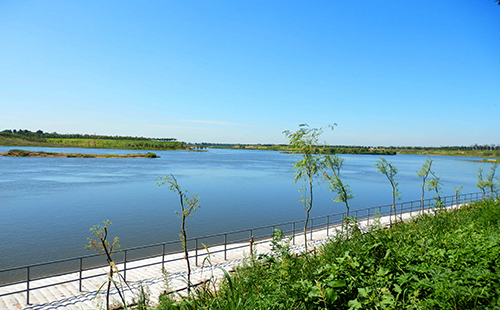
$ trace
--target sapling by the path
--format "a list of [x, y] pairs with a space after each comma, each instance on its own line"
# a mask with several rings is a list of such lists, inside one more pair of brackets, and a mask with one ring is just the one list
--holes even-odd
[[343, 202], [346, 207], [346, 218], [349, 218], [349, 200], [355, 198], [351, 191], [349, 185], [343, 182], [341, 178], [341, 169], [343, 165], [344, 159], [336, 155], [330, 155], [323, 158], [323, 167], [324, 165], [323, 177], [328, 181], [329, 185], [327, 188], [336, 195], [333, 199], [333, 201], [338, 202]]
[[[396, 219], [396, 210], [395, 203], [396, 199], [399, 199], [400, 195], [400, 193], [397, 187], [398, 183], [395, 180], [395, 176], [398, 172], [397, 168], [391, 163], [387, 162], [385, 158], [381, 158], [375, 165], [378, 171], [385, 175], [390, 183], [390, 184], [392, 188], [392, 205], [395, 221]], [[392, 226], [392, 220], [390, 216], [390, 223]]]
[[454, 186], [455, 196], [455, 204], [457, 208], [459, 207], [459, 203], [458, 198], [463, 188], [463, 186], [459, 186], [459, 187]]
[[478, 176], [477, 174], [478, 181], [476, 184], [477, 187], [482, 190], [482, 195], [483, 199], [485, 198], [485, 194], [486, 188], [488, 185], [486, 180], [484, 180], [483, 175], [483, 171], [482, 167], [479, 167], [478, 170]]
[[117, 252], [120, 247], [118, 236], [114, 238], [112, 244], [107, 239], [108, 233], [108, 229], [111, 224], [110, 220], [105, 220], [103, 225], [95, 225], [92, 227], [90, 229], [95, 238], [87, 238], [88, 244], [84, 247], [87, 249], [93, 249], [101, 255], [105, 255], [109, 266], [109, 270], [107, 283], [106, 302], [106, 309], [109, 310], [110, 308], [109, 298], [111, 286], [112, 282], [113, 283], [122, 301], [125, 308], [125, 310], [127, 306], [123, 290], [119, 288], [116, 282], [113, 278], [115, 273], [120, 277], [118, 270], [112, 258], [112, 255]]
[[491, 168], [490, 166], [490, 171], [486, 176], [486, 178], [483, 177], [483, 171], [482, 167], [478, 167], [478, 173], [477, 177], [478, 179], [478, 183], [476, 183], [476, 186], [481, 189], [483, 195], [483, 199], [485, 199], [486, 193], [486, 189], [489, 189], [490, 193], [490, 199], [493, 199], [493, 196], [496, 189], [498, 189], [499, 185], [495, 183], [495, 179], [499, 179], [494, 177], [496, 176], [495, 175], [498, 164], [497, 162], [493, 162]]
[[428, 181], [427, 185], [427, 189], [430, 191], [434, 191], [436, 192], [436, 196], [432, 197], [434, 198], [436, 203], [436, 207], [441, 208], [444, 206], [440, 196], [439, 191], [441, 190], [442, 186], [441, 178], [438, 176], [432, 171], [430, 173], [433, 177]]
[[421, 188], [422, 193], [421, 198], [421, 210], [423, 213], [424, 209], [424, 201], [425, 189], [427, 184], [426, 180], [431, 170], [431, 168], [433, 161], [429, 156], [421, 168], [417, 173], [417, 176], [422, 179]]
[[493, 199], [493, 196], [496, 189], [498, 189], [498, 185], [495, 182], [495, 174], [498, 164], [497, 162], [493, 162], [491, 167], [490, 168], [490, 172], [487, 174], [486, 179], [486, 186], [489, 187], [490, 193], [490, 199]]
[[157, 177], [157, 185], [159, 186], [168, 185], [169, 189], [174, 192], [179, 196], [181, 210], [175, 212], [181, 219], [181, 231], [179, 235], [184, 252], [184, 257], [186, 261], [187, 269], [187, 288], [189, 294], [191, 285], [191, 270], [187, 245], [186, 218], [188, 217], [192, 217], [192, 213], [196, 211], [200, 206], [197, 194], [190, 198], [189, 194], [186, 190], [182, 190], [175, 177], [171, 174], [164, 177]]
[[[301, 200], [304, 204], [304, 209], [306, 213], [306, 217], [303, 230], [305, 246], [305, 250], [307, 251], [307, 228], [309, 217], [313, 204], [313, 190], [315, 179], [321, 173], [323, 168], [320, 151], [318, 148], [319, 142], [319, 138], [323, 132], [323, 128], [311, 128], [306, 124], [300, 124], [298, 130], [294, 132], [287, 130], [283, 131], [283, 133], [289, 141], [289, 145], [294, 153], [301, 157], [294, 161], [293, 169], [295, 170], [294, 181], [296, 183], [300, 180], [304, 180], [304, 184], [300, 190], [304, 192]], [[333, 130], [335, 125], [328, 126]]]

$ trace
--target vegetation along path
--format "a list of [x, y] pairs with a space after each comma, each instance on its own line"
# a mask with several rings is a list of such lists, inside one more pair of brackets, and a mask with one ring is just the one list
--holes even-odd
[[[316, 232], [308, 246], [314, 250], [304, 254], [304, 244], [290, 246], [286, 239], [276, 235], [274, 240], [263, 241], [256, 245], [256, 253], [251, 260], [247, 246], [231, 253], [226, 262], [220, 253], [202, 257], [204, 267], [199, 265], [193, 272], [193, 283], [204, 280], [211, 288], [211, 292], [197, 286], [190, 296], [174, 302], [171, 298], [179, 298], [177, 294], [160, 294], [167, 288], [165, 278], [169, 279], [169, 291], [184, 287], [185, 268], [181, 258], [167, 267], [168, 275], [162, 275], [159, 265], [138, 269], [134, 275], [127, 274], [131, 288], [124, 291], [131, 301], [141, 282], [148, 288], [150, 303], [159, 303], [158, 309], [256, 309], [263, 308], [282, 309], [420, 309], [493, 309], [500, 306], [500, 261], [500, 236], [498, 232], [500, 221], [500, 203], [496, 201], [485, 201], [472, 204], [457, 210], [438, 209], [430, 213], [411, 218], [409, 214], [404, 215], [405, 222], [393, 225], [391, 229], [383, 229], [389, 221], [388, 216], [362, 223], [352, 224], [347, 232], [337, 233], [336, 238], [327, 238], [326, 231]], [[25, 298], [20, 294], [2, 297], [0, 303], [1, 309], [94, 309], [102, 298], [95, 298], [99, 286], [106, 278], [85, 283], [84, 293], [78, 293], [77, 285], [66, 285], [38, 290], [32, 298], [33, 306], [25, 306]], [[230, 276], [223, 271], [233, 269], [237, 271]], [[104, 274], [104, 270], [89, 271]], [[112, 296], [118, 302], [116, 290]], [[215, 248], [208, 251], [215, 253]]]

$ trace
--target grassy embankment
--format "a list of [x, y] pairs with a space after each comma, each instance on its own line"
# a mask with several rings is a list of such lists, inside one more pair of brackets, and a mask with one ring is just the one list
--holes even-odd
[[216, 291], [199, 289], [191, 296], [175, 302], [164, 295], [160, 296], [161, 303], [158, 309], [498, 309], [500, 305], [500, 203], [496, 201], [482, 201], [452, 212], [438, 211], [435, 216], [426, 215], [405, 223], [399, 223], [390, 229], [374, 228], [364, 235], [354, 229], [350, 231], [350, 237], [340, 236], [313, 252], [298, 257], [289, 253], [286, 246], [278, 246], [278, 253], [272, 256], [262, 256], [237, 269], [234, 275], [227, 276]]
[[500, 158], [500, 148], [497, 147], [493, 149], [476, 149], [472, 147], [464, 148], [455, 147], [445, 148], [401, 148], [397, 149], [397, 153], [400, 154], [428, 155], [441, 156], [453, 156], [476, 157], [481, 157]]
[[163, 139], [152, 139], [141, 137], [100, 136], [74, 134], [64, 134], [23, 131], [14, 132], [3, 131], [0, 134], [0, 146], [53, 147], [91, 148], [121, 149], [144, 150], [170, 150], [185, 149], [186, 145], [182, 142], [177, 141], [173, 138]]

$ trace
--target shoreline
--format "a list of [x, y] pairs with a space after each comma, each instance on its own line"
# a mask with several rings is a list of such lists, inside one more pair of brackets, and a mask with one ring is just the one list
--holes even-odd
[[125, 154], [94, 154], [72, 153], [60, 153], [54, 152], [32, 151], [27, 151], [18, 149], [14, 149], [6, 152], [0, 153], [0, 156], [13, 157], [26, 157], [49, 158], [161, 158], [154, 153], [150, 152], [145, 153]]

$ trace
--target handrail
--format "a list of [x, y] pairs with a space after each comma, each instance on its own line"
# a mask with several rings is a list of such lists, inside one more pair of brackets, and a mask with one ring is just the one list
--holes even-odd
[[[25, 270], [25, 280], [16, 280], [0, 284], [0, 288], [12, 285], [26, 283], [26, 288], [0, 294], [0, 297], [25, 292], [27, 304], [29, 304], [30, 291], [77, 281], [79, 282], [79, 291], [82, 291], [82, 280], [103, 276], [99, 274], [83, 277], [83, 272], [106, 266], [106, 264], [96, 264], [87, 268], [83, 267], [83, 260], [102, 256], [98, 254], [87, 255], [10, 268], [0, 270], [1, 273]], [[171, 254], [177, 254], [182, 252], [177, 250], [166, 252], [166, 246], [181, 242], [177, 240], [133, 247], [114, 252], [124, 254], [123, 260], [114, 262], [123, 265], [124, 279], [127, 271], [158, 264], [163, 265], [167, 262], [185, 259], [181, 257], [166, 261], [165, 256]], [[195, 266], [198, 262], [199, 240], [219, 237], [223, 237], [223, 242], [211, 244], [210, 246], [225, 246], [215, 253], [224, 252], [224, 260], [227, 260], [227, 251], [243, 247], [240, 243], [247, 239], [238, 239], [228, 243], [228, 236], [245, 233], [249, 233], [249, 239], [257, 231], [289, 225], [293, 226], [288, 232], [292, 233], [293, 244], [295, 244], [295, 235], [302, 232], [296, 229], [296, 223], [304, 223], [304, 220], [295, 220], [271, 225], [258, 226], [249, 229], [230, 231], [190, 238], [186, 240], [187, 244], [194, 242], [196, 247], [187, 250], [194, 251]], [[309, 219], [309, 231], [311, 235], [315, 231], [326, 228], [328, 232], [331, 225], [340, 224], [345, 216], [346, 211], [327, 215], [314, 217]], [[441, 197], [444, 206], [458, 205], [464, 203], [478, 201], [498, 195], [499, 190], [485, 194], [481, 192]], [[386, 215], [393, 216], [392, 204], [352, 210], [357, 220], [369, 220], [370, 216], [374, 217], [378, 212], [379, 216]], [[72, 262], [78, 265], [78, 269], [59, 273], [55, 272], [34, 278], [30, 277], [33, 268], [63, 263]], [[396, 203], [396, 209], [402, 215], [404, 210], [411, 215], [416, 207], [418, 211], [433, 208], [434, 197], [427, 199]], [[30, 282], [57, 276], [69, 275], [70, 274], [79, 273], [78, 279], [66, 280], [32, 288]], [[135, 250], [150, 249], [156, 247], [161, 247], [161, 254], [148, 255], [138, 258], [127, 259], [127, 253]], [[127, 267], [127, 263], [135, 262], [146, 259], [161, 257], [161, 261], [153, 263]], [[256, 238], [260, 240], [267, 240], [272, 236], [272, 232], [260, 235]], [[314, 221], [325, 220], [325, 222], [314, 226]], [[340, 217], [338, 221], [331, 221], [331, 217]]]

